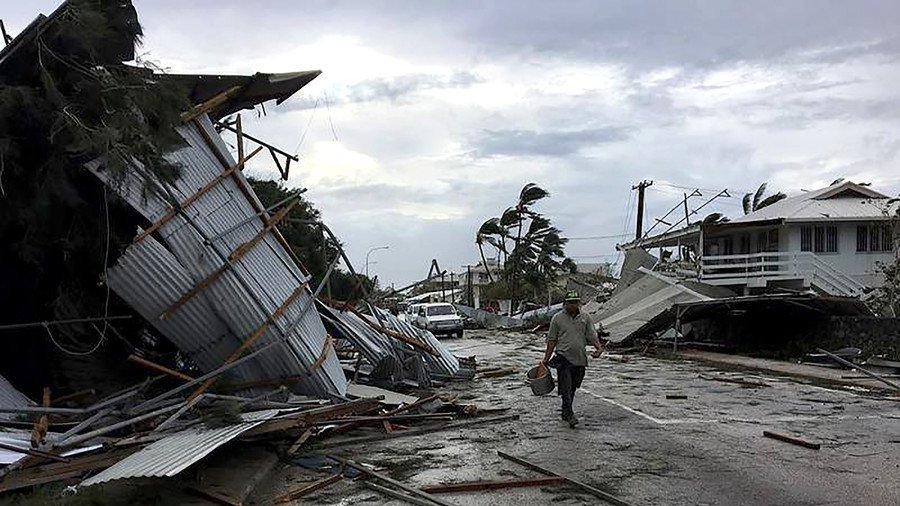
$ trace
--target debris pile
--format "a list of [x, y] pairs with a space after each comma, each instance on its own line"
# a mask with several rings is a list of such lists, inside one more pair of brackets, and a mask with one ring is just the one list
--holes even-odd
[[[60, 481], [90, 486], [118, 479], [175, 476], [230, 441], [264, 440], [291, 454], [319, 439], [372, 425], [396, 435], [438, 430], [472, 409], [441, 402], [436, 395], [410, 397], [393, 390], [410, 391], [475, 376], [474, 362], [455, 357], [431, 332], [413, 327], [373, 304], [363, 282], [354, 290], [357, 300], [338, 303], [320, 294], [341, 261], [356, 276], [339, 242], [322, 222], [306, 224], [327, 231], [340, 255], [313, 279], [278, 228], [300, 200], [303, 189], [266, 208], [241, 170], [255, 155], [267, 148], [284, 179], [296, 157], [243, 132], [239, 112], [271, 99], [281, 103], [317, 76], [319, 71], [247, 76], [165, 75], [129, 64], [140, 29], [132, 3], [73, 0], [31, 24], [0, 53], [4, 97], [38, 96], [47, 102], [27, 113], [48, 115], [35, 124], [21, 124], [27, 138], [59, 133], [62, 163], [20, 153], [26, 146], [0, 142], [0, 153], [12, 166], [2, 183], [19, 194], [0, 198], [0, 231], [9, 239], [0, 250], [1, 272], [15, 290], [4, 290], [0, 331], [13, 336], [10, 356], [25, 357], [22, 364], [3, 368], [12, 382], [0, 377], [0, 481], [0, 493]], [[37, 204], [28, 203], [29, 191], [47, 186], [41, 163], [64, 169], [52, 184], [66, 199], [41, 194]], [[7, 128], [28, 101], [6, 100], [0, 110], [0, 129]], [[60, 221], [35, 234], [33, 220], [57, 214]], [[103, 39], [80, 40], [86, 22], [104, 33]], [[104, 94], [127, 81], [128, 93], [106, 103]], [[64, 94], [89, 86], [96, 94], [67, 100]], [[47, 261], [56, 256], [72, 258], [72, 272]], [[218, 134], [226, 130], [236, 135], [236, 154]], [[41, 393], [40, 404], [15, 388]], [[63, 227], [78, 237], [66, 242]], [[34, 342], [49, 343], [30, 354]], [[245, 141], [259, 146], [245, 153]], [[66, 127], [52, 124], [57, 115]]]

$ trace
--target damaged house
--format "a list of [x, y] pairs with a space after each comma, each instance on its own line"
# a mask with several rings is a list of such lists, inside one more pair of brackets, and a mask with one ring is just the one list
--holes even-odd
[[[694, 305], [719, 308], [721, 314], [744, 315], [764, 310], [771, 316], [778, 307], [785, 315], [798, 311], [832, 315], [872, 315], [860, 299], [883, 283], [882, 267], [896, 260], [896, 200], [863, 185], [844, 180], [822, 189], [800, 193], [733, 220], [704, 221], [637, 240], [619, 246], [626, 254], [621, 283], [611, 300], [593, 313], [594, 319], [610, 332], [614, 341], [665, 329], [684, 322], [673, 308]], [[787, 325], [793, 334], [806, 332], [804, 325]], [[771, 333], [755, 324], [753, 329]]]

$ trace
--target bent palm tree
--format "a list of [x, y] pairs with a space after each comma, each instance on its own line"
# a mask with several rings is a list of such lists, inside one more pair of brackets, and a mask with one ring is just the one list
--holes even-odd
[[490, 267], [487, 262], [483, 249], [483, 243], [486, 241], [497, 247], [497, 243], [492, 236], [497, 235], [501, 235], [502, 229], [499, 218], [490, 218], [483, 223], [479, 228], [476, 234], [476, 243], [478, 246], [482, 260], [482, 264], [486, 269], [489, 281], [493, 283], [493, 279]]
[[788, 197], [782, 192], [776, 193], [767, 197], [763, 198], [768, 184], [764, 182], [760, 185], [755, 193], [748, 193], [744, 195], [742, 202], [744, 214], [746, 215], [764, 208]]

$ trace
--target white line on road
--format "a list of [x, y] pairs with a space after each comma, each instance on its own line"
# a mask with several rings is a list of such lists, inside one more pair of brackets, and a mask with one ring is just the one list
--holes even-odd
[[889, 414], [879, 415], [863, 415], [859, 416], [849, 415], [805, 415], [762, 418], [749, 418], [727, 417], [706, 419], [702, 418], [690, 418], [658, 419], [639, 410], [628, 406], [620, 402], [594, 393], [585, 389], [581, 389], [584, 393], [639, 416], [658, 425], [696, 424], [713, 423], [748, 423], [759, 424], [822, 420], [824, 419], [833, 420], [855, 419], [859, 420], [872, 419], [892, 419], [896, 416]]

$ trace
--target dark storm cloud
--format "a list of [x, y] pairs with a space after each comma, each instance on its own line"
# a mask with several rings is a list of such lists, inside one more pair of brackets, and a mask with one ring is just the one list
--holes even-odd
[[608, 126], [597, 128], [564, 131], [504, 130], [482, 130], [477, 138], [471, 140], [471, 155], [475, 157], [514, 156], [537, 156], [560, 157], [575, 155], [585, 148], [600, 144], [621, 141], [629, 137], [630, 131], [625, 128]]
[[[337, 94], [329, 93], [328, 98], [329, 106], [370, 102], [385, 100], [392, 102], [397, 102], [422, 91], [439, 89], [466, 88], [482, 81], [478, 76], [470, 72], [458, 71], [448, 75], [439, 75], [419, 73], [387, 78], [370, 79], [352, 84], [340, 89]], [[297, 110], [316, 108], [321, 99], [303, 97], [292, 101], [286, 109]]]

